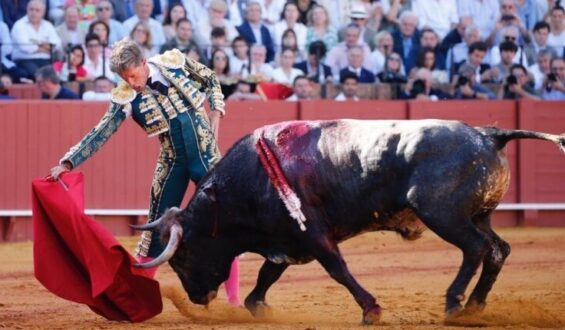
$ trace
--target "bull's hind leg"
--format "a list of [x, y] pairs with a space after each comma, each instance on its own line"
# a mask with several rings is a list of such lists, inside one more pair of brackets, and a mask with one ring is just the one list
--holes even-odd
[[286, 263], [276, 264], [266, 259], [259, 272], [257, 282], [255, 287], [247, 297], [245, 300], [245, 306], [255, 317], [264, 317], [268, 312], [269, 308], [265, 300], [267, 290], [277, 281], [289, 265]]
[[362, 287], [358, 283], [350, 273], [344, 260], [336, 244], [325, 239], [320, 245], [315, 247], [315, 257], [318, 261], [330, 275], [333, 279], [347, 288], [354, 297], [356, 301], [363, 310], [363, 318], [362, 322], [365, 324], [371, 324], [378, 323], [381, 313], [381, 307], [376, 303], [376, 299]]
[[462, 310], [461, 300], [464, 301], [464, 293], [472, 278], [476, 272], [489, 248], [490, 243], [487, 235], [481, 232], [470, 220], [466, 220], [464, 217], [448, 216], [436, 217], [432, 217], [421, 216], [422, 221], [433, 231], [439, 236], [448, 242], [458, 247], [463, 253], [463, 261], [457, 274], [454, 280], [447, 290], [445, 311], [448, 316], [453, 315]]
[[492, 243], [483, 260], [483, 268], [479, 279], [465, 306], [468, 311], [472, 312], [484, 309], [487, 296], [496, 280], [506, 259], [510, 253], [510, 245], [498, 236], [490, 227], [490, 218], [486, 217], [477, 222], [480, 229], [490, 237]]

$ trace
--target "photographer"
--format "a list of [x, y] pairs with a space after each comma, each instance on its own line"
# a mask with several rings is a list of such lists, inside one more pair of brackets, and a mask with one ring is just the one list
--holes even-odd
[[562, 58], [556, 58], [551, 61], [551, 73], [548, 74], [544, 82], [544, 88], [542, 92], [542, 98], [545, 100], [565, 100], [565, 60]]
[[428, 100], [435, 101], [444, 99], [448, 99], [451, 97], [440, 90], [434, 89], [432, 87], [432, 74], [430, 70], [425, 68], [422, 68], [417, 71], [414, 79], [410, 79], [407, 83], [404, 89], [400, 94], [400, 99], [405, 99]]
[[475, 99], [488, 100], [492, 100], [496, 99], [496, 95], [490, 90], [486, 87], [480, 84], [475, 82], [475, 69], [472, 65], [468, 64], [463, 64], [459, 69], [458, 73], [458, 77], [456, 81], [454, 97], [456, 99], [477, 100]]
[[516, 41], [519, 45], [530, 42], [530, 35], [528, 29], [520, 17], [518, 11], [518, 9], [514, 0], [501, 0], [500, 5], [500, 15], [492, 32], [485, 42], [490, 46], [498, 44], [503, 40], [501, 32], [502, 32], [503, 28], [510, 27], [514, 27], [518, 29], [519, 33], [518, 37]]
[[503, 87], [500, 91], [502, 98], [505, 99], [517, 100], [524, 99], [530, 99], [539, 100], [540, 98], [536, 96], [534, 91], [532, 87], [530, 86], [529, 81], [528, 73], [525, 67], [519, 64], [515, 64], [511, 66], [510, 75], [506, 79]]

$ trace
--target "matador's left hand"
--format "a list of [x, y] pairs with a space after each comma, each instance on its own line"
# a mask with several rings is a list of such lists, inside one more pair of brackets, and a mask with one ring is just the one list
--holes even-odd
[[216, 140], [217, 142], [219, 138], [218, 132], [219, 134], [219, 124], [221, 115], [221, 111], [210, 111], [209, 116], [210, 123], [211, 129], [213, 133]]

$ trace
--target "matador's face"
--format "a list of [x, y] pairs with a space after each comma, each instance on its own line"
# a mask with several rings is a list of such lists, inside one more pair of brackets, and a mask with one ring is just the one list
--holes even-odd
[[138, 93], [144, 90], [149, 76], [149, 68], [145, 58], [144, 58], [138, 66], [133, 65], [124, 70], [120, 74], [121, 78], [133, 89]]

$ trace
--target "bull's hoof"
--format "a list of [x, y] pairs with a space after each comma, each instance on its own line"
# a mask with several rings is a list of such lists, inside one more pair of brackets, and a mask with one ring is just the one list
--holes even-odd
[[484, 303], [480, 303], [476, 301], [469, 300], [465, 306], [464, 312], [468, 315], [477, 314], [483, 311], [486, 306], [486, 304]]
[[267, 318], [271, 316], [272, 316], [272, 311], [270, 307], [263, 301], [258, 301], [254, 303], [249, 305], [246, 301], [246, 307], [251, 313], [254, 317], [259, 318]]
[[381, 314], [381, 309], [378, 305], [364, 312], [362, 323], [364, 325], [371, 325], [378, 324], [380, 320]]
[[455, 306], [450, 308], [445, 311], [445, 317], [446, 321], [452, 320], [457, 318], [461, 316], [463, 312], [463, 308], [461, 305], [457, 305]]

